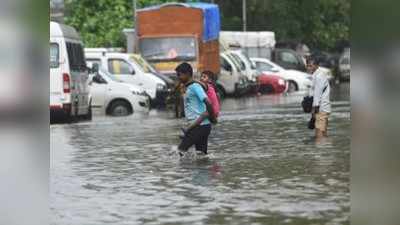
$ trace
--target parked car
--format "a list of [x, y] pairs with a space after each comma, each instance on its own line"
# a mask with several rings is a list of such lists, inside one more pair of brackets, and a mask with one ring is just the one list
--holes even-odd
[[286, 69], [293, 69], [305, 72], [306, 70], [305, 61], [302, 56], [296, 51], [284, 46], [276, 47], [275, 33], [267, 31], [259, 32], [221, 31], [220, 34], [220, 41], [222, 45], [226, 46], [231, 49], [239, 49], [246, 53], [247, 56], [252, 57], [263, 58], [267, 58], [281, 66]]
[[147, 71], [138, 64], [132, 54], [112, 52], [108, 52], [107, 50], [91, 49], [85, 49], [86, 58], [87, 62], [97, 62], [101, 68], [110, 73], [114, 75], [120, 80], [124, 82], [136, 85], [142, 87], [150, 97], [152, 106], [156, 106], [165, 102], [167, 97], [169, 94], [167, 85], [165, 81], [148, 71]]
[[344, 51], [340, 57], [339, 62], [339, 70], [340, 80], [350, 80], [350, 72], [351, 68], [350, 59], [350, 49], [348, 48], [344, 50]]
[[251, 60], [255, 63], [257, 70], [264, 73], [276, 75], [281, 77], [285, 79], [288, 83], [288, 92], [301, 91], [308, 91], [312, 84], [312, 76], [309, 74], [295, 70], [287, 70], [280, 66], [274, 63], [267, 59], [261, 58], [251, 58]]
[[279, 94], [284, 93], [287, 89], [287, 82], [281, 77], [276, 75], [265, 73], [263, 73], [257, 77], [258, 88], [257, 92], [258, 92], [262, 94]]
[[149, 97], [145, 91], [140, 87], [129, 83], [125, 83], [103, 69], [98, 70], [98, 65], [88, 65], [94, 68], [90, 76], [90, 92], [92, 96], [92, 106], [95, 108], [99, 108], [103, 109], [106, 115], [117, 116], [125, 116], [139, 112], [148, 112], [150, 106]]
[[88, 79], [89, 77], [86, 65], [82, 42], [79, 35], [74, 28], [54, 22], [50, 22], [50, 117], [62, 117], [66, 119], [77, 119], [75, 118], [91, 119], [92, 115], [91, 108], [91, 99], [89, 94]]
[[230, 51], [231, 54], [240, 64], [242, 72], [246, 75], [248, 79], [251, 83], [251, 85], [255, 85], [256, 83], [256, 79], [258, 75], [258, 73], [254, 64], [241, 50], [237, 50], [233, 51]]
[[175, 81], [168, 76], [164, 74], [161, 73], [155, 69], [153, 65], [152, 65], [145, 59], [140, 55], [138, 54], [131, 54], [132, 58], [138, 65], [142, 67], [143, 71], [147, 74], [150, 74], [155, 76], [159, 78], [165, 82], [167, 86], [167, 88], [164, 92], [160, 91], [156, 93], [159, 95], [156, 99], [159, 99], [154, 105], [162, 106], [163, 107], [167, 105], [165, 104], [172, 103], [173, 100], [171, 94], [175, 87]]
[[244, 94], [248, 91], [249, 87], [249, 83], [247, 77], [241, 73], [240, 69], [232, 57], [228, 52], [220, 53], [220, 59], [221, 71], [217, 83], [217, 89], [221, 97], [228, 95], [240, 95]]

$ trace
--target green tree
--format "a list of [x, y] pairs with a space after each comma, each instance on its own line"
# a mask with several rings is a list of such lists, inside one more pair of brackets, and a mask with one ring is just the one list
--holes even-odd
[[[338, 41], [349, 41], [350, 13], [350, 0], [247, 0], [248, 31], [274, 31], [278, 41], [286, 41], [291, 40], [304, 42], [310, 46], [316, 48], [323, 50], [332, 50]], [[66, 15], [65, 22], [74, 27], [81, 33], [83, 40], [87, 47], [123, 47], [126, 45], [124, 35], [122, 31], [125, 28], [131, 28], [135, 26], [134, 22], [133, 13], [132, 0], [65, 0]], [[220, 6], [221, 14], [222, 30], [242, 30], [242, 0], [215, 0], [214, 2]], [[138, 9], [168, 2], [187, 2], [196, 0], [137, 0]]]
[[[325, 50], [330, 50], [335, 47], [336, 42], [349, 40], [350, 14], [350, 0], [247, 0], [247, 30], [252, 31], [274, 31], [278, 41], [286, 41], [290, 40], [297, 41], [301, 41], [313, 47]], [[242, 30], [242, 0], [231, 0], [229, 1], [219, 0], [214, 1], [221, 7], [222, 27], [223, 30]]]
[[75, 27], [80, 33], [84, 42], [87, 47], [111, 47], [124, 46], [124, 42], [125, 40], [122, 32], [123, 28], [128, 28], [133, 26], [132, 6], [128, 3], [131, 1], [121, 0], [98, 0], [94, 1], [90, 0], [66, 0], [65, 2], [66, 12], [65, 23]]

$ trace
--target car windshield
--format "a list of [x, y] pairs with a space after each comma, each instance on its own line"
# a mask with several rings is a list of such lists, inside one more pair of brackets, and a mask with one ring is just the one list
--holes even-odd
[[131, 57], [130, 55], [130, 60], [137, 64], [142, 68], [145, 73], [157, 73], [157, 72], [154, 67], [151, 66], [146, 60], [139, 56], [132, 55]]
[[245, 57], [243, 57], [247, 64], [251, 66], [251, 69], [256, 69], [255, 64], [254, 66], [254, 62], [253, 64], [252, 62], [248, 56], [244, 53], [241, 54]]
[[140, 50], [144, 58], [150, 61], [192, 61], [196, 59], [196, 43], [195, 38], [191, 37], [172, 37], [168, 38], [149, 38], [141, 39], [139, 45]]
[[230, 54], [226, 54], [226, 57], [230, 59], [230, 61], [232, 61], [236, 70], [240, 72], [241, 71], [242, 71], [240, 64], [240, 62], [239, 62]]
[[236, 61], [237, 64], [241, 66], [239, 66], [240, 70], [244, 71], [245, 70], [246, 70], [245, 62], [241, 60], [241, 59], [238, 55], [234, 54], [232, 54], [232, 58], [234, 58], [233, 62], [234, 61]]
[[280, 71], [284, 71], [285, 69], [279, 65], [275, 63], [268, 61], [268, 64], [272, 66]]

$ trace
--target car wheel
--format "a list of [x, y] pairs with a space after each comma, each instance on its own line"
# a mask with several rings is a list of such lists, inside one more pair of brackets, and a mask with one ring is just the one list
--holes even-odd
[[110, 107], [109, 114], [112, 116], [118, 117], [121, 116], [125, 116], [129, 115], [133, 113], [133, 111], [129, 103], [125, 101], [121, 100], [116, 100], [118, 101], [113, 102]]
[[298, 88], [297, 84], [293, 81], [289, 81], [288, 86], [288, 91], [289, 93], [294, 92], [298, 90]]
[[261, 85], [259, 91], [261, 94], [269, 94], [274, 93], [274, 89], [272, 85], [268, 84], [266, 85]]

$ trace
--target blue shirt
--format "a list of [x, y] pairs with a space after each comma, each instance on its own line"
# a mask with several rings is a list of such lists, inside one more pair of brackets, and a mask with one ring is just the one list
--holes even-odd
[[[207, 97], [207, 96], [201, 85], [197, 83], [193, 83], [187, 87], [186, 92], [184, 98], [184, 103], [185, 115], [187, 119], [188, 120], [192, 122], [193, 122], [199, 118], [201, 114], [202, 114], [207, 111], [206, 105], [204, 101]], [[211, 124], [210, 123], [209, 119], [204, 119], [201, 125]]]

